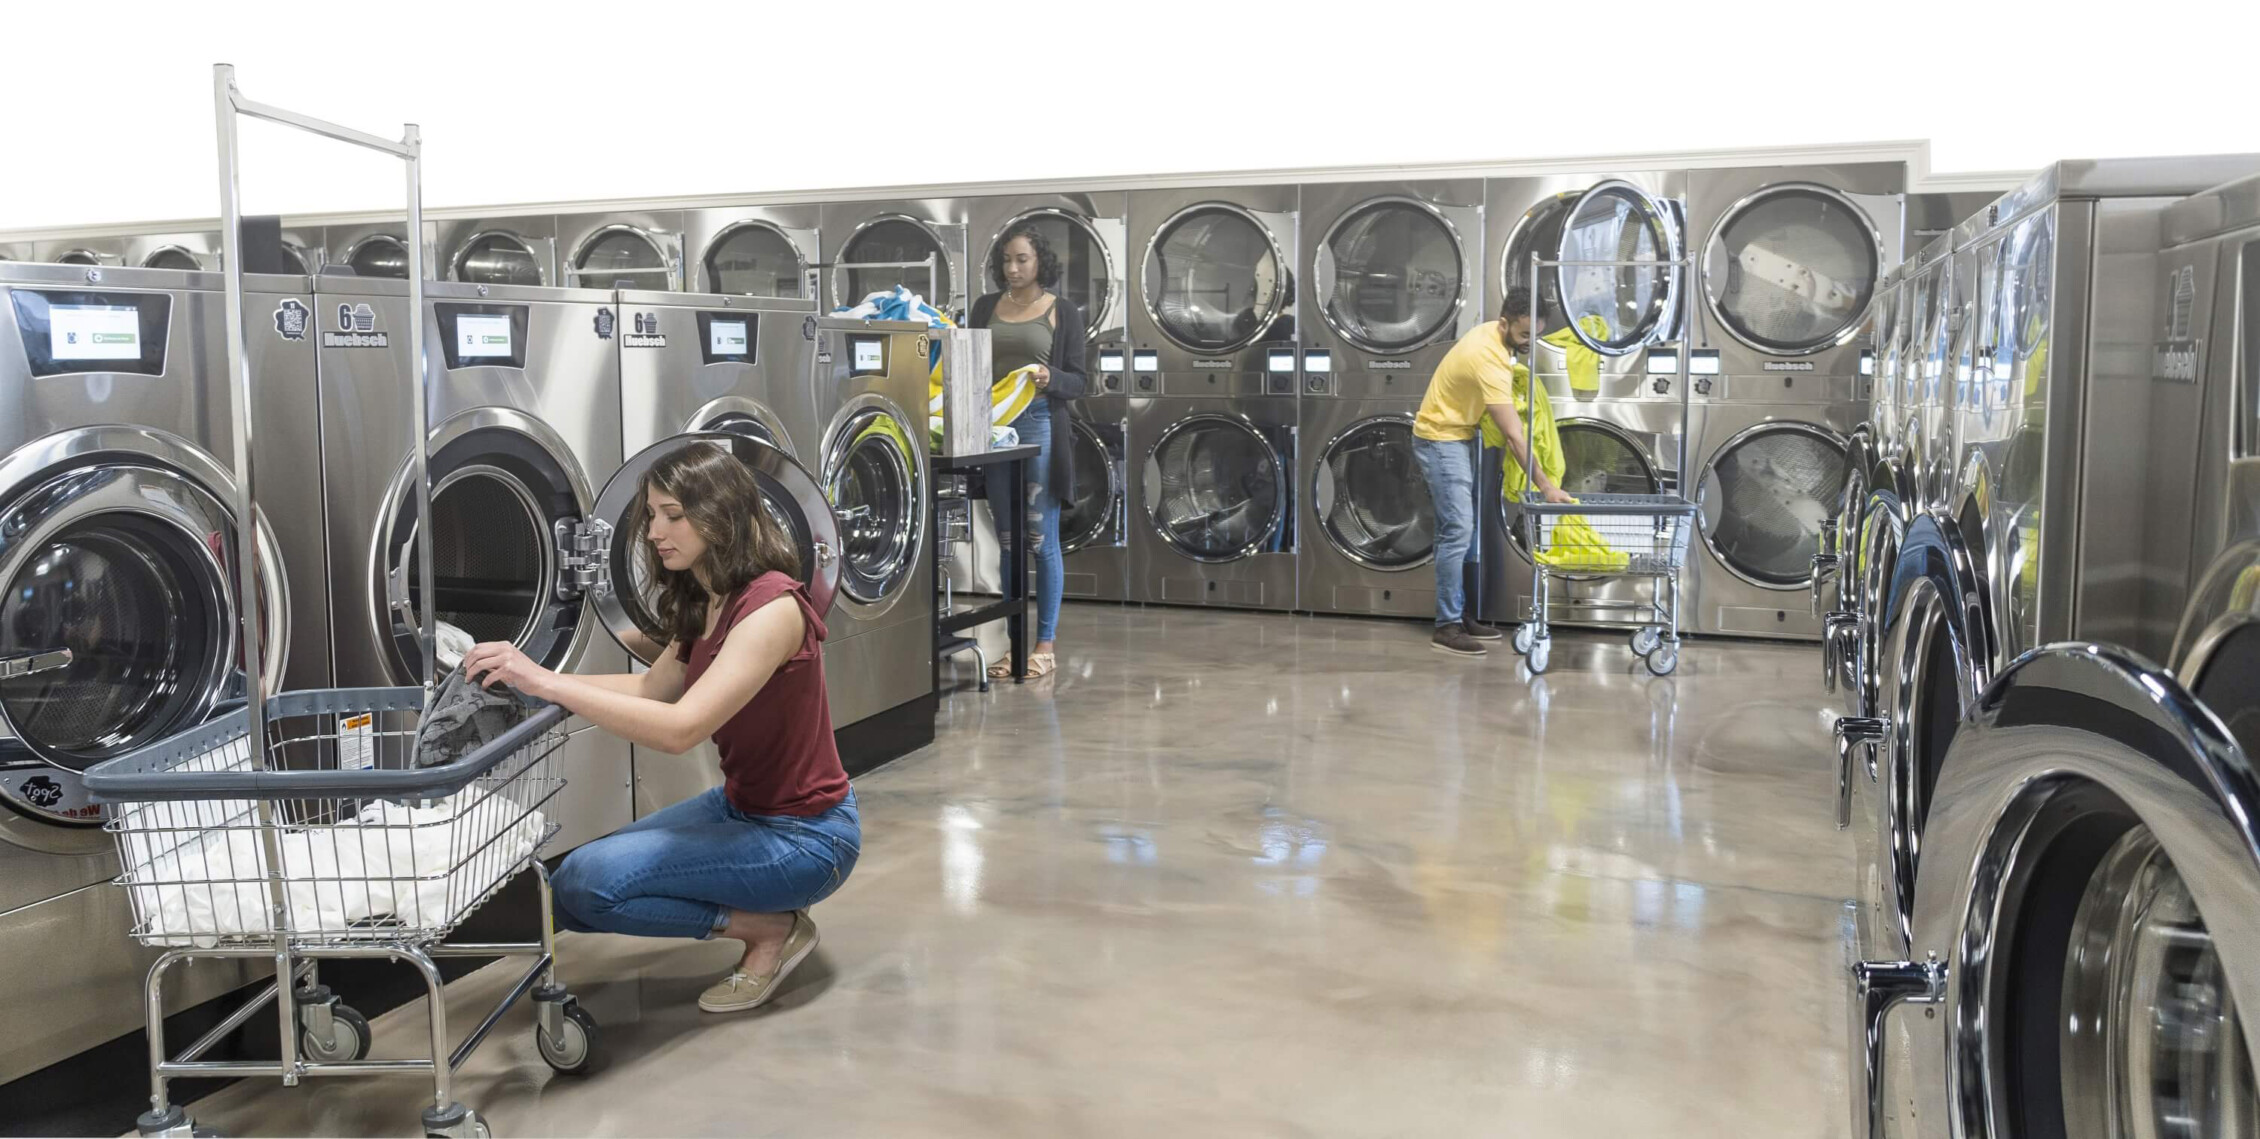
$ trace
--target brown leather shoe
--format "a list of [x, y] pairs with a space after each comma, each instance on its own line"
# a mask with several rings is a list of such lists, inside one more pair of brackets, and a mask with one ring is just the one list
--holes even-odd
[[1462, 628], [1469, 637], [1479, 641], [1503, 640], [1504, 634], [1499, 628], [1484, 624], [1472, 618], [1468, 618], [1462, 621]]
[[1432, 640], [1432, 647], [1440, 651], [1466, 657], [1480, 657], [1488, 654], [1483, 644], [1472, 637], [1458, 624], [1436, 627]]

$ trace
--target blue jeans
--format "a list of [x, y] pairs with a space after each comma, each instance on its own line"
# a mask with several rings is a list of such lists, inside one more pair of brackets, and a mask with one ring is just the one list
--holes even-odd
[[1437, 521], [1433, 560], [1437, 600], [1436, 623], [1439, 627], [1461, 623], [1465, 618], [1465, 562], [1471, 543], [1476, 510], [1472, 442], [1464, 441], [1447, 442], [1414, 437], [1414, 454], [1426, 477]]
[[735, 809], [720, 786], [647, 816], [569, 853], [551, 880], [560, 928], [584, 932], [610, 932], [653, 937], [707, 938], [724, 924], [729, 912], [782, 913], [806, 908], [832, 894], [852, 872], [860, 850], [860, 822], [853, 791], [836, 807], [813, 817], [752, 815]]
[[[1060, 503], [1049, 484], [1053, 447], [1049, 399], [1041, 396], [1011, 423], [1022, 446], [1035, 445], [1039, 451], [1029, 462], [1029, 475], [1025, 493], [1026, 525], [1032, 537], [1032, 556], [1037, 616], [1036, 643], [1048, 643], [1055, 639], [1064, 584], [1064, 562], [1059, 537]], [[1003, 480], [991, 479], [987, 488], [992, 518], [1002, 518], [1001, 512], [1011, 507], [1009, 489], [999, 485]], [[1001, 573], [1010, 575], [1014, 559], [999, 526]]]

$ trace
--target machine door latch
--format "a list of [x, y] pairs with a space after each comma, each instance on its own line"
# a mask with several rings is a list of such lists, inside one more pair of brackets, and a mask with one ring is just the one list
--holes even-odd
[[22, 655], [0, 658], [0, 679], [10, 679], [68, 667], [74, 660], [74, 651], [66, 646]]
[[561, 601], [584, 595], [608, 596], [613, 591], [609, 562], [612, 526], [601, 520], [558, 519], [552, 526], [560, 556], [556, 593]]

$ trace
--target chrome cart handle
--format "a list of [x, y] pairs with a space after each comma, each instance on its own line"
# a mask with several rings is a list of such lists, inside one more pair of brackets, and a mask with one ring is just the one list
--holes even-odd
[[1896, 1004], [1938, 1004], [1945, 999], [1946, 967], [1933, 954], [1924, 962], [1859, 962], [1851, 967], [1854, 996], [1851, 1029], [1855, 1036], [1851, 1052], [1859, 1058], [1851, 1074], [1854, 1081], [1852, 1133], [1855, 1139], [1883, 1139], [1885, 1113], [1883, 1067], [1885, 1050], [1883, 1032], [1887, 1015]]
[[67, 647], [46, 650], [0, 659], [0, 679], [11, 679], [64, 668], [72, 664], [75, 658], [73, 650]]
[[1885, 720], [1871, 717], [1839, 717], [1834, 724], [1835, 746], [1838, 758], [1838, 829], [1848, 829], [1851, 819], [1851, 795], [1855, 770], [1853, 755], [1856, 749], [1877, 744], [1885, 738], [1888, 729]]

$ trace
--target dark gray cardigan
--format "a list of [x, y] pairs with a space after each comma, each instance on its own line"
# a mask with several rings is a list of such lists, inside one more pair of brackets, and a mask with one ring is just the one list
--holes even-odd
[[[1051, 459], [1045, 481], [1055, 500], [1065, 505], [1074, 496], [1071, 428], [1068, 401], [1082, 398], [1088, 391], [1085, 317], [1073, 302], [1054, 292], [1057, 318], [1048, 367], [1050, 378], [1048, 388], [1052, 445]], [[1001, 294], [992, 292], [975, 300], [966, 326], [973, 328], [989, 328]]]

